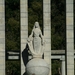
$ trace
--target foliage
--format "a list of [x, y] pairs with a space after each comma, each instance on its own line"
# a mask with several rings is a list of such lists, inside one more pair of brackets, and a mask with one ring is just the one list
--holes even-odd
[[7, 61], [6, 64], [6, 75], [20, 75], [20, 62], [18, 61]]
[[52, 75], [60, 75], [59, 70], [61, 67], [61, 61], [59, 60], [52, 60], [52, 66], [51, 64], [52, 71]]
[[66, 46], [65, 41], [65, 37], [66, 39], [65, 32], [66, 34], [65, 29], [66, 29], [65, 26], [66, 28], [65, 21], [65, 15], [66, 17], [65, 12], [65, 0], [52, 0], [51, 4], [52, 2], [51, 13], [51, 23], [52, 21], [51, 26], [52, 26], [51, 29], [51, 36], [52, 36], [51, 40], [52, 44], [51, 45], [52, 49], [65, 49], [65, 44]]
[[27, 4], [29, 5], [28, 8], [28, 26], [29, 24], [28, 28], [29, 36], [34, 25], [35, 21], [38, 21], [40, 25], [42, 32], [43, 30], [43, 13], [42, 0], [35, 0], [37, 1], [33, 0], [28, 0], [29, 3]]
[[[18, 0], [5, 0], [5, 28], [6, 36], [5, 34], [6, 39], [5, 37], [6, 43], [6, 50], [7, 50], [10, 51], [8, 50], [13, 51], [11, 50], [17, 51], [15, 50], [19, 51], [20, 49], [20, 1]], [[6, 61], [6, 75], [20, 75], [20, 61]]]
[[20, 4], [19, 0], [5, 0], [5, 10], [6, 8], [5, 12], [6, 16], [5, 15], [5, 20], [6, 34], [6, 50], [16, 50], [14, 51], [19, 50], [20, 50], [20, 19], [19, 21], [20, 15]]

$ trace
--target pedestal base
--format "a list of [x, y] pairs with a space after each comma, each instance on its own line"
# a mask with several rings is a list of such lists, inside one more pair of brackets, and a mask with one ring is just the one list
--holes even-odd
[[49, 67], [45, 60], [39, 58], [35, 58], [31, 60], [30, 60], [26, 66], [26, 71], [27, 75], [48, 75], [49, 73]]

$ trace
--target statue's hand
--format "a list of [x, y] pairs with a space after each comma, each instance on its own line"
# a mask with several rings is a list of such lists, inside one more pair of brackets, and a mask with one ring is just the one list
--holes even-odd
[[44, 45], [44, 44], [43, 40], [41, 44]]
[[31, 52], [32, 51], [28, 50], [28, 53], [31, 54]]
[[30, 42], [30, 39], [28, 37], [27, 41]]
[[30, 37], [26, 40], [29, 42], [33, 40], [33, 37]]
[[43, 39], [42, 41], [42, 45], [45, 45], [45, 41]]

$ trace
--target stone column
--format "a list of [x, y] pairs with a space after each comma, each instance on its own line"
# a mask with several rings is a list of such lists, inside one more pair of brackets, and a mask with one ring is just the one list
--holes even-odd
[[67, 66], [67, 75], [74, 75], [74, 22], [73, 19], [74, 19], [73, 15], [74, 17], [73, 12], [74, 14], [73, 9], [74, 11], [73, 6], [73, 0], [66, 0], [66, 47], [67, 45], [66, 50], [66, 56], [67, 64], [66, 62]]
[[5, 1], [4, 0], [0, 0], [0, 75], [5, 75]]
[[65, 57], [63, 55], [61, 59], [60, 58], [61, 62], [61, 75], [66, 75], [66, 74], [65, 71], [66, 73], [65, 68]]
[[51, 5], [50, 7], [51, 3], [51, 1], [49, 0], [43, 0], [43, 25], [44, 29], [43, 27], [44, 32], [45, 44], [44, 58], [49, 65], [50, 67], [50, 71], [49, 75], [51, 75], [51, 14], [50, 16], [51, 12], [51, 7], [50, 9]]
[[28, 2], [27, 1], [29, 0], [20, 0], [20, 18], [21, 22], [20, 20], [21, 25], [20, 23], [21, 27], [21, 75], [23, 75], [24, 72], [25, 74], [25, 67], [22, 57], [22, 53], [24, 50], [26, 45], [26, 41], [28, 37], [28, 10], [27, 5], [28, 7]]

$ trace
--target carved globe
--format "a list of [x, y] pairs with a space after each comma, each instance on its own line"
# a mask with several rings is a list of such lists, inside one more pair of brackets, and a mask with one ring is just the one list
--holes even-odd
[[49, 67], [45, 60], [39, 58], [35, 58], [31, 60], [27, 63], [26, 67], [26, 71], [27, 75], [48, 75], [49, 73]]

